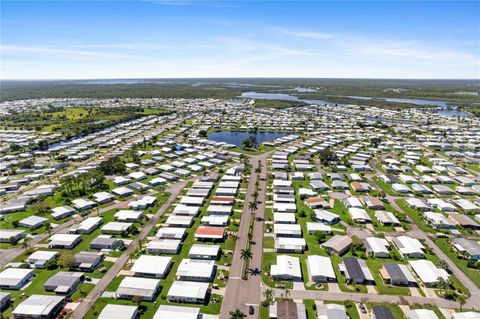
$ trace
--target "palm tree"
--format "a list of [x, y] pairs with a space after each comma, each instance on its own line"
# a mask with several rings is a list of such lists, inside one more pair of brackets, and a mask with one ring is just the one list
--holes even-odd
[[285, 298], [288, 298], [290, 295], [290, 290], [286, 289], [285, 292]]
[[135, 259], [136, 255], [134, 251], [132, 251], [129, 255], [129, 263], [132, 264], [133, 264], [133, 260]]
[[257, 202], [252, 200], [251, 203], [250, 201], [248, 207], [251, 212], [252, 215], [254, 215], [254, 213], [257, 208], [258, 207]]
[[258, 199], [259, 194], [258, 190], [255, 190], [252, 195], [255, 201], [259, 200]]
[[22, 243], [22, 247], [24, 248], [26, 253], [28, 253], [29, 244], [30, 238], [25, 238]]
[[46, 222], [44, 226], [48, 233], [49, 237], [51, 236], [51, 231], [53, 227], [52, 226], [50, 222]]
[[272, 288], [268, 288], [263, 291], [263, 293], [264, 297], [269, 301], [274, 297], [275, 293]]
[[463, 305], [465, 305], [467, 300], [466, 301], [466, 296], [462, 294], [463, 295], [458, 295], [456, 299], [457, 301], [460, 305], [460, 309], [462, 312]]
[[246, 249], [242, 249], [241, 252], [241, 259], [243, 260], [247, 260], [247, 261], [253, 258], [253, 254], [251, 250], [252, 249], [247, 248]]
[[230, 315], [229, 319], [242, 319], [246, 317], [246, 315], [238, 308], [233, 311], [230, 311], [229, 315]]

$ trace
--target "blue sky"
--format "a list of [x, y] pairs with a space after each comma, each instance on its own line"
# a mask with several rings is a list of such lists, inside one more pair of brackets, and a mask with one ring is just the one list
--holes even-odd
[[338, 77], [367, 78], [480, 78], [480, 5], [478, 1], [353, 1], [198, 1], [180, 0], [118, 1], [15, 1], [3, 0], [1, 10], [1, 79], [83, 79], [106, 78], [245, 77]]

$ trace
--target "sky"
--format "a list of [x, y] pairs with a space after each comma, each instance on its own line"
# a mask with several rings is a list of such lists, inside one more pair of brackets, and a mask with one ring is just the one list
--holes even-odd
[[358, 78], [480, 79], [480, 1], [474, 1], [301, 1], [261, 0], [255, 1], [162, 0], [114, 1], [25, 1], [1, 0], [0, 79], [67, 79], [245, 77]]

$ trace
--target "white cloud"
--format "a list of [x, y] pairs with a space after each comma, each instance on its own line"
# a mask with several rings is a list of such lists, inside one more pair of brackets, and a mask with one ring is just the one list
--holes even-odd
[[20, 54], [24, 53], [28, 54], [35, 53], [40, 53], [48, 55], [75, 56], [95, 58], [104, 59], [122, 59], [126, 58], [131, 59], [138, 59], [142, 57], [130, 55], [126, 55], [115, 53], [82, 50], [64, 49], [48, 47], [17, 46], [7, 45], [0, 45], [0, 51], [2, 55], [6, 53], [11, 53]]
[[285, 35], [301, 38], [318, 39], [332, 39], [336, 37], [336, 35], [330, 33], [326, 33], [315, 31], [304, 31], [294, 30], [283, 28], [277, 28], [275, 27], [270, 29], [273, 31], [278, 32]]

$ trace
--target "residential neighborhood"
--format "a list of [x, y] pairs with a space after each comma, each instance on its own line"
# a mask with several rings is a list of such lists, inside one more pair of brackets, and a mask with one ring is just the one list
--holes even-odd
[[[312, 105], [290, 109], [253, 108], [247, 99], [243, 104], [231, 104], [214, 99], [133, 99], [119, 104], [158, 103], [167, 111], [112, 125], [90, 134], [55, 143], [44, 150], [28, 150], [31, 145], [48, 137], [39, 133], [2, 130], [1, 179], [0, 282], [3, 318], [231, 318], [237, 310], [249, 318], [446, 318], [479, 318], [480, 302], [480, 132], [478, 120], [449, 118], [416, 109], [406, 112], [348, 105], [340, 109], [327, 105]], [[97, 101], [94, 107], [115, 107], [110, 100]], [[24, 153], [8, 151], [11, 144], [23, 146]], [[3, 106], [8, 113], [8, 101]]]

